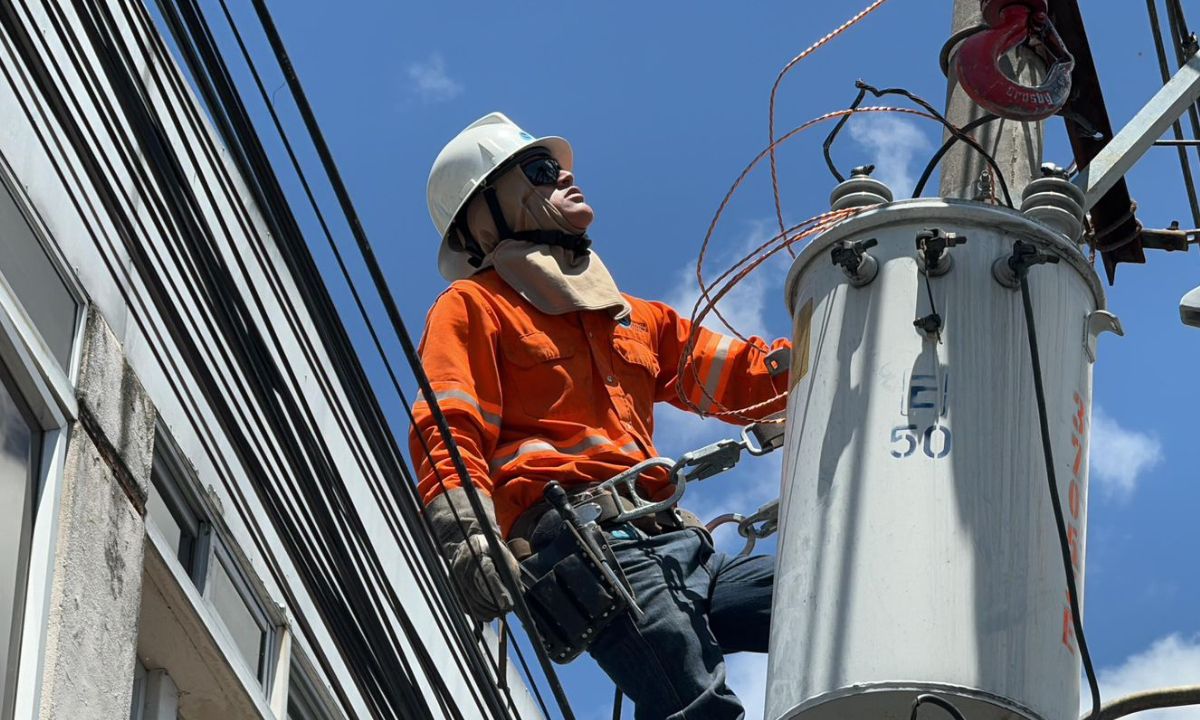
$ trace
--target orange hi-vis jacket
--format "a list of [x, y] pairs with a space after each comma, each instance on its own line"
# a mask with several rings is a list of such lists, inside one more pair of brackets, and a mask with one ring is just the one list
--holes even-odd
[[[676, 394], [677, 371], [692, 325], [667, 305], [626, 296], [633, 313], [623, 321], [613, 320], [609, 311], [583, 311], [551, 316], [537, 310], [491, 270], [454, 282], [431, 307], [420, 349], [423, 365], [474, 484], [493, 498], [502, 534], [507, 536], [518, 515], [542, 500], [545, 483], [554, 479], [566, 487], [603, 481], [656, 454], [653, 439], [653, 403], [664, 400], [687, 410]], [[703, 388], [722, 406], [737, 409], [765, 401], [787, 389], [787, 376], [771, 377], [763, 359], [766, 352], [789, 344], [785, 339], [770, 345], [755, 337], [748, 343], [701, 329], [693, 354]], [[410, 433], [410, 448], [417, 471], [421, 496], [426, 504], [443, 491], [437, 475], [450, 488], [461, 484], [425, 399], [413, 405], [415, 424]], [[666, 494], [666, 473], [660, 468], [641, 478], [642, 492], [652, 497]], [[684, 377], [689, 399], [705, 410], [713, 404], [687, 371]], [[759, 417], [785, 408], [784, 398], [754, 412]], [[420, 437], [428, 444], [432, 461], [427, 457]]]

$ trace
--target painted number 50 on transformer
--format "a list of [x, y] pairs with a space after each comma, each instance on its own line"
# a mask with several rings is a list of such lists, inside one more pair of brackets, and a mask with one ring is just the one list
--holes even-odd
[[913, 456], [919, 446], [926, 456], [933, 459], [940, 459], [946, 457], [950, 453], [952, 445], [952, 435], [950, 429], [943, 425], [934, 425], [927, 427], [922, 431], [915, 423], [894, 427], [891, 432], [891, 448], [890, 453], [893, 458], [900, 459]]

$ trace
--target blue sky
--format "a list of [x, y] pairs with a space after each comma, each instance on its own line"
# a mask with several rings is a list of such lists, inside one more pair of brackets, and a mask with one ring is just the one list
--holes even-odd
[[[274, 13], [411, 329], [418, 333], [429, 305], [444, 285], [434, 266], [437, 240], [425, 207], [425, 180], [434, 155], [461, 127], [489, 111], [502, 110], [534, 134], [562, 134], [575, 145], [578, 181], [598, 215], [590, 235], [624, 291], [680, 304], [695, 295], [689, 273], [711, 215], [737, 173], [766, 144], [768, 94], [777, 72], [791, 57], [865, 5], [867, 1], [829, 2], [543, 4], [527, 2], [400, 3], [396, 2], [319, 3], [273, 2]], [[1200, 281], [1195, 255], [1157, 253], [1143, 266], [1122, 266], [1108, 303], [1125, 324], [1125, 338], [1103, 337], [1096, 369], [1087, 568], [1087, 632], [1107, 696], [1200, 678], [1200, 576], [1196, 571], [1200, 539], [1196, 409], [1200, 404], [1200, 331], [1179, 324], [1177, 300]], [[781, 87], [777, 124], [782, 130], [848, 104], [858, 77], [879, 86], [902, 85], [940, 105], [946, 91], [936, 55], [950, 28], [950, 0], [890, 0], [871, 17], [796, 68]], [[1083, 10], [1114, 126], [1121, 126], [1161, 84], [1143, 3], [1087, 2]], [[835, 151], [842, 168], [875, 161], [884, 180], [908, 188], [941, 138], [936, 128], [918, 119], [883, 116], [854, 121]], [[795, 222], [825, 210], [833, 181], [819, 157], [823, 129], [794, 140], [779, 153], [785, 214]], [[1190, 224], [1174, 150], [1156, 149], [1128, 175], [1145, 225]], [[705, 516], [731, 510], [746, 512], [777, 494], [778, 461], [768, 458], [706, 483], [687, 500]], [[769, 227], [773, 213], [767, 173], [758, 171], [737, 194], [715, 238], [714, 269]], [[786, 263], [769, 266], [740, 289], [727, 308], [743, 329], [779, 336], [789, 330], [782, 289]], [[582, 720], [607, 717], [612, 690], [586, 659], [562, 671]], [[660, 414], [659, 450], [675, 455], [730, 432], [718, 422], [697, 422], [672, 411]], [[731, 660], [731, 679], [756, 717], [765, 664], [752, 657]], [[1047, 160], [1070, 164], [1060, 120], [1049, 122]], [[345, 316], [375, 377], [383, 379], [353, 313]], [[272, 89], [282, 84], [257, 33], [250, 32]], [[347, 293], [314, 234], [314, 245], [339, 300]], [[289, 126], [301, 130], [282, 90], [280, 105]], [[243, 28], [256, 27], [247, 8], [234, 4]], [[1200, 717], [1185, 709], [1161, 717]]]

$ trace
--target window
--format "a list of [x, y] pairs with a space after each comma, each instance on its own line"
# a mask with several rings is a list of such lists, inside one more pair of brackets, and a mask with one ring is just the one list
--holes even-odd
[[147, 670], [139, 659], [136, 664], [129, 720], [178, 720], [179, 690], [165, 670]]
[[213, 557], [205, 595], [216, 611], [246, 664], [266, 688], [273, 663], [275, 628], [269, 617], [225, 547], [220, 545]]
[[144, 715], [144, 710], [147, 672], [141, 661], [135, 661], [135, 673], [131, 701], [130, 716], [129, 720], [145, 720]]
[[326, 709], [327, 705], [322, 700], [314, 685], [298, 663], [293, 662], [289, 672], [286, 720], [328, 720], [333, 717]]
[[0, 717], [34, 717], [37, 704], [38, 678], [45, 648], [49, 590], [53, 579], [58, 491], [67, 442], [66, 428], [75, 414], [75, 393], [71, 378], [84, 305], [83, 295], [65, 271], [34, 213], [19, 192], [20, 184], [11, 181], [11, 171], [0, 157]]
[[162, 430], [156, 435], [151, 477], [152, 481], [147, 500], [147, 514], [173, 548], [180, 563], [198, 589], [203, 590], [207, 567], [210, 524], [203, 520], [203, 515], [192, 498], [173, 449], [169, 445]]
[[279, 630], [229, 542], [229, 533], [220, 522], [214, 509], [203, 502], [194, 473], [188, 470], [165, 428], [160, 427], [156, 435], [151, 477], [152, 481], [146, 507], [157, 543], [164, 541], [218, 620], [222, 633], [231, 643], [230, 662], [244, 664], [265, 691], [269, 692], [278, 651]]
[[6, 183], [0, 182], [0, 267], [9, 286], [60, 367], [69, 368], [79, 315], [80, 305], [70, 285], [66, 282], [22, 211]]
[[0, 363], [0, 702], [0, 713], [11, 705], [15, 690], [15, 679], [19, 655], [26, 568], [33, 523], [32, 503], [39, 468], [40, 430], [31, 413], [15, 389], [11, 376]]

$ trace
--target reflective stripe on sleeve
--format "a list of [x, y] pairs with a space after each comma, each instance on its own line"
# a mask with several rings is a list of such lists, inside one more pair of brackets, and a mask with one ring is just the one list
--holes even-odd
[[701, 394], [700, 400], [698, 404], [702, 411], [708, 411], [713, 405], [712, 398], [716, 398], [717, 393], [731, 346], [733, 342], [732, 338], [725, 336], [721, 336], [711, 357], [711, 362], [707, 371], [702, 380], [705, 392]]
[[[477, 399], [465, 391], [454, 389], [434, 391], [434, 396], [439, 405], [451, 400], [456, 400], [465, 404], [472, 408], [484, 422], [499, 428], [501, 421], [500, 415], [485, 411]], [[427, 403], [422, 392], [420, 393], [414, 406]]]

